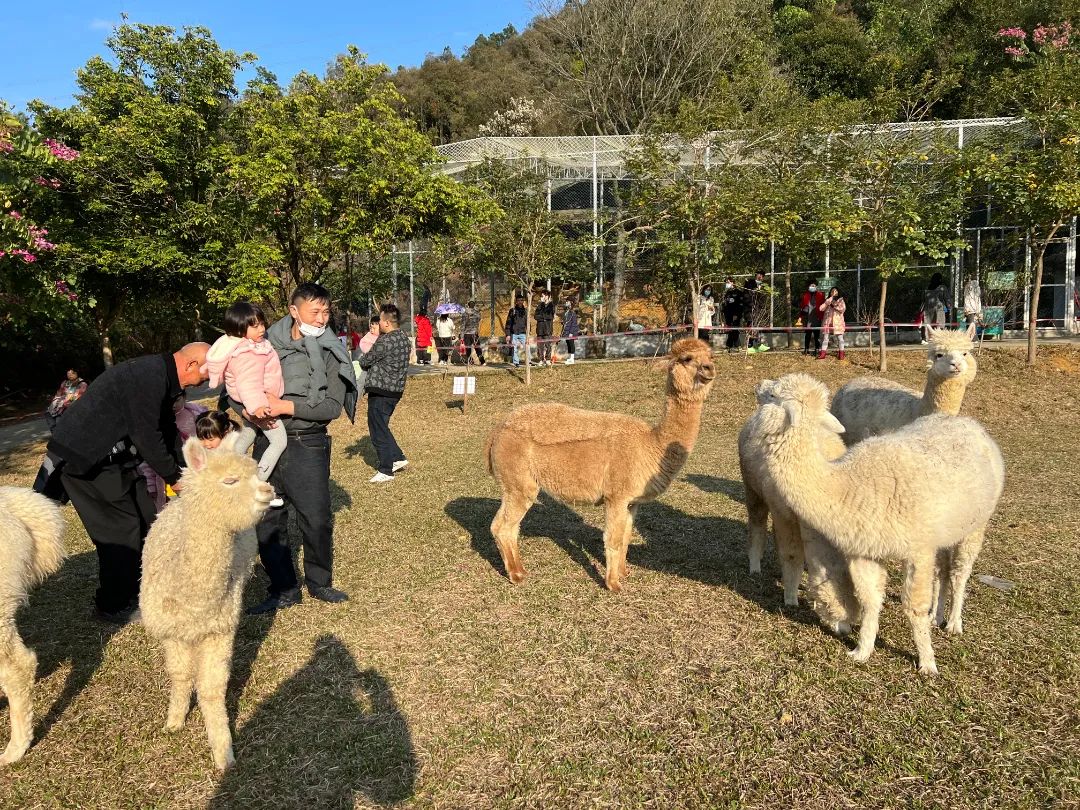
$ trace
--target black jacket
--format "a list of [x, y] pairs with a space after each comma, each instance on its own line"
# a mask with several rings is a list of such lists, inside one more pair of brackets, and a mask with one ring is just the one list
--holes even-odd
[[534, 314], [536, 322], [536, 332], [537, 336], [551, 336], [553, 333], [554, 315], [555, 303], [550, 301], [546, 303], [541, 302], [537, 304]]
[[364, 385], [369, 394], [399, 398], [405, 389], [411, 349], [411, 342], [407, 334], [398, 329], [389, 333], [380, 335], [369, 351], [360, 358], [361, 368], [368, 372]]
[[119, 364], [107, 370], [90, 384], [83, 396], [69, 407], [57, 424], [47, 449], [64, 460], [66, 472], [76, 475], [88, 474], [111, 454], [115, 445], [122, 441], [131, 442], [141, 457], [169, 484], [175, 483], [180, 477], [181, 444], [172, 405], [182, 391], [172, 354], [139, 357]]
[[726, 289], [723, 294], [721, 307], [725, 320], [729, 320], [735, 317], [741, 317], [745, 307], [745, 292], [734, 286], [730, 289]]
[[516, 306], [509, 311], [505, 324], [505, 328], [506, 334], [511, 335], [526, 334], [527, 326], [527, 310], [523, 307]]

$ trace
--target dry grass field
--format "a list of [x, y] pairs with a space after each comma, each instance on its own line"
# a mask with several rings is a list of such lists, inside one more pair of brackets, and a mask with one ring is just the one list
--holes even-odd
[[[706, 408], [700, 443], [683, 473], [661, 501], [641, 508], [626, 590], [616, 597], [602, 589], [601, 510], [544, 502], [526, 516], [522, 548], [528, 579], [516, 588], [505, 578], [488, 529], [499, 499], [480, 456], [484, 438], [497, 417], [520, 403], [549, 399], [654, 418], [660, 410], [663, 377], [639, 361], [536, 371], [531, 391], [509, 372], [485, 373], [465, 415], [450, 395], [450, 379], [412, 379], [393, 426], [413, 465], [390, 486], [369, 486], [371, 449], [362, 420], [334, 424], [335, 581], [352, 599], [339, 607], [309, 600], [272, 618], [244, 619], [229, 694], [238, 764], [221, 778], [214, 772], [197, 708], [180, 736], [161, 733], [168, 694], [161, 652], [137, 624], [113, 631], [89, 618], [96, 568], [90, 542], [69, 506], [68, 564], [34, 594], [19, 619], [20, 631], [40, 657], [35, 744], [24, 760], [0, 774], [0, 806], [12, 808], [322, 808], [389, 806], [454, 808], [981, 807], [1080, 806], [1080, 475], [1080, 349], [1061, 346], [1043, 349], [1037, 370], [1026, 370], [1019, 351], [985, 351], [964, 412], [984, 422], [1004, 448], [1008, 485], [975, 572], [1012, 580], [1017, 587], [1009, 594], [972, 580], [962, 638], [933, 635], [941, 677], [919, 677], [894, 573], [876, 652], [868, 665], [853, 664], [845, 654], [852, 642], [825, 634], [807, 607], [784, 608], [775, 558], [767, 555], [764, 577], [747, 574], [745, 516], [734, 443], [759, 379], [808, 368], [834, 388], [873, 365], [867, 352], [844, 364], [783, 354], [718, 359], [719, 378]], [[30, 485], [41, 446], [0, 457], [0, 483]], [[923, 354], [894, 352], [889, 376], [921, 388]], [[246, 599], [261, 600], [265, 581], [259, 567]], [[0, 735], [7, 740], [7, 704], [0, 701]]]

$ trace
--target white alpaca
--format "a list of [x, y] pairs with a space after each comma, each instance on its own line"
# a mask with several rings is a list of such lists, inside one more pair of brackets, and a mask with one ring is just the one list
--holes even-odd
[[194, 437], [183, 446], [187, 466], [180, 481], [183, 485], [181, 496], [168, 504], [154, 522], [144, 547], [140, 607], [146, 631], [163, 643], [171, 691], [165, 731], [182, 729], [189, 709], [192, 690], [196, 691], [216, 768], [223, 769], [234, 762], [225, 698], [235, 634], [239, 620], [242, 596], [258, 548], [253, 529], [275, 494], [272, 487], [258, 479], [256, 462], [233, 451], [239, 433], [230, 433], [217, 450], [206, 451]]
[[956, 562], [949, 574], [954, 598], [947, 631], [962, 632], [960, 617], [966, 585], [987, 524], [1004, 488], [1004, 463], [1000, 450], [981, 425], [970, 419], [940, 414], [925, 417], [893, 433], [859, 442], [834, 462], [821, 453], [817, 437], [822, 423], [842, 433], [843, 427], [828, 410], [828, 392], [823, 384], [807, 375], [797, 374], [781, 378], [769, 393], [771, 401], [761, 406], [754, 417], [755, 429], [764, 435], [766, 465], [779, 493], [800, 521], [817, 531], [848, 558], [855, 591], [862, 613], [858, 647], [850, 654], [861, 662], [872, 654], [884, 592], [883, 560], [904, 560], [907, 570], [903, 601], [918, 652], [920, 673], [937, 673], [930, 637], [930, 609], [936, 556], [941, 549], [955, 549]]
[[0, 759], [0, 765], [12, 763], [22, 758], [31, 745], [33, 729], [33, 703], [32, 696], [37, 661], [35, 653], [25, 646], [18, 632], [15, 619], [18, 607], [26, 602], [28, 591], [58, 569], [65, 556], [62, 540], [63, 522], [58, 506], [51, 500], [33, 491], [14, 487], [0, 487], [0, 621], [0, 685], [8, 700], [11, 728], [10, 740]]
[[[758, 423], [751, 417], [739, 433], [738, 443], [740, 468], [744, 484], [748, 517], [749, 545], [749, 564], [751, 573], [760, 573], [769, 517], [771, 513], [784, 590], [785, 605], [797, 606], [799, 588], [805, 561], [809, 570], [808, 593], [821, 620], [835, 632], [848, 632], [856, 610], [845, 560], [809, 527], [801, 525], [779, 494], [766, 467], [764, 456], [766, 437], [756, 429]], [[819, 450], [830, 460], [842, 456], [847, 448], [835, 431], [823, 426], [818, 431]], [[756, 394], [759, 405], [770, 402], [775, 380], [764, 380], [757, 386]]]
[[973, 352], [974, 323], [965, 330], [930, 329], [927, 380], [922, 395], [891, 380], [868, 375], [852, 380], [839, 389], [832, 401], [832, 412], [845, 428], [844, 441], [850, 446], [868, 437], [888, 433], [932, 413], [959, 415], [966, 389], [976, 376], [977, 365]]

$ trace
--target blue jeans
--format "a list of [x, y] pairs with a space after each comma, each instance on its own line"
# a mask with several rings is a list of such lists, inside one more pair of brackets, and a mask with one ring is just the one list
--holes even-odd
[[527, 336], [524, 334], [514, 334], [512, 337], [512, 342], [513, 352], [512, 361], [515, 366], [520, 364], [522, 361], [519, 351], [522, 353], [527, 350]]
[[[333, 525], [329, 487], [331, 440], [324, 429], [310, 433], [287, 432], [287, 446], [270, 475], [269, 481], [278, 495], [294, 508], [303, 538], [305, 582], [309, 588], [328, 586], [332, 583]], [[288, 539], [288, 508], [270, 509], [257, 527], [260, 558], [270, 580], [270, 594], [275, 596], [285, 591], [297, 588], [298, 583]], [[260, 432], [254, 443], [254, 456], [257, 461], [270, 444], [266, 435]]]

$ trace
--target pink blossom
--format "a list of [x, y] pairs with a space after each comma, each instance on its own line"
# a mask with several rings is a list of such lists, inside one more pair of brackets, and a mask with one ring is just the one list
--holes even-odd
[[1026, 39], [1027, 35], [1023, 28], [1015, 27], [1003, 28], [997, 32], [997, 36], [1003, 38], [1011, 38]]
[[52, 139], [45, 139], [44, 143], [54, 157], [63, 161], [71, 161], [75, 159], [79, 156], [79, 152], [71, 148]]
[[17, 211], [13, 210], [9, 212], [9, 216], [17, 220], [20, 220], [24, 217]]
[[14, 151], [14, 145], [9, 142], [5, 141], [0, 141], [0, 152], [10, 153], [10, 152]]
[[24, 263], [33, 263], [36, 259], [35, 255], [26, 250], [20, 249], [11, 251], [10, 255], [20, 257]]
[[1005, 53], [1015, 58], [1023, 57], [1026, 53], [1024, 49], [1017, 47], [1005, 47]]
[[38, 185], [44, 187], [55, 189], [59, 189], [61, 185], [59, 179], [51, 178], [38, 177], [33, 181]]

